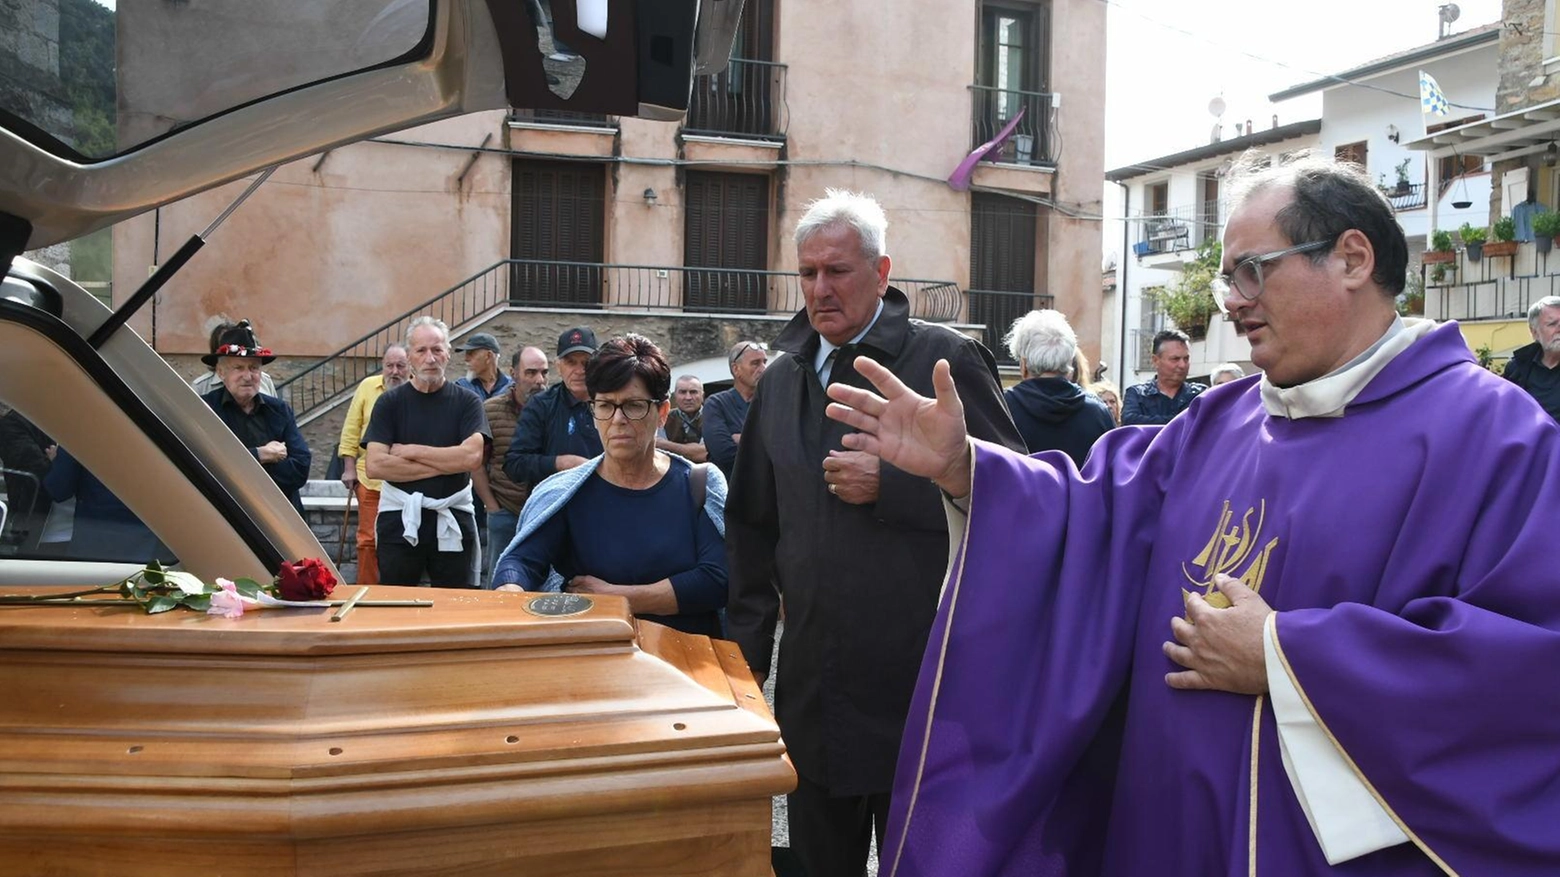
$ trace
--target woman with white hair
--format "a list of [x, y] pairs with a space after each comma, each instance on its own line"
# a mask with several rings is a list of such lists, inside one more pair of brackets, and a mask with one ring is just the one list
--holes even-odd
[[1062, 450], [1081, 468], [1095, 440], [1116, 425], [1114, 418], [1101, 400], [1085, 391], [1070, 379], [1077, 352], [1077, 336], [1062, 314], [1054, 310], [1036, 310], [1028, 313], [1014, 322], [1005, 340], [1008, 350], [1021, 367], [1021, 382], [1005, 391], [1005, 396], [1014, 421], [1031, 454], [1046, 450]]

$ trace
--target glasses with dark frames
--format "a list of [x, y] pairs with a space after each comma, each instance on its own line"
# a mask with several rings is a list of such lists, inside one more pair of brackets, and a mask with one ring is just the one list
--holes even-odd
[[1225, 300], [1231, 289], [1248, 301], [1255, 301], [1265, 292], [1264, 266], [1290, 255], [1315, 251], [1333, 245], [1335, 238], [1324, 240], [1314, 241], [1272, 252], [1249, 257], [1239, 262], [1230, 273], [1217, 275], [1211, 282], [1211, 291], [1219, 306], [1221, 312], [1227, 314]]
[[618, 403], [606, 400], [593, 399], [587, 403], [592, 415], [596, 420], [607, 421], [611, 420], [620, 409], [629, 421], [637, 421], [646, 417], [654, 406], [659, 404], [663, 400], [657, 399], [631, 399]]

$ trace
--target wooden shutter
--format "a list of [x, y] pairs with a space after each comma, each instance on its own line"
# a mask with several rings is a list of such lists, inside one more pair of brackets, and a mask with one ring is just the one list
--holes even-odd
[[685, 266], [739, 270], [712, 272], [687, 271], [683, 306], [690, 310], [763, 311], [765, 307], [766, 276], [762, 273], [742, 273], [742, 269], [763, 273], [768, 267], [767, 250], [769, 199], [769, 180], [768, 176], [689, 171], [686, 176], [685, 205]]
[[605, 191], [605, 169], [598, 164], [516, 160], [513, 165], [512, 255], [518, 260], [511, 277], [511, 302], [522, 305], [557, 304], [599, 306], [602, 300], [600, 263], [604, 260]]
[[1001, 341], [1013, 321], [1034, 307], [1037, 219], [1037, 205], [1024, 200], [987, 193], [976, 193], [972, 195], [970, 287], [969, 291], [970, 321], [985, 324], [984, 343], [1001, 360], [1007, 361]]

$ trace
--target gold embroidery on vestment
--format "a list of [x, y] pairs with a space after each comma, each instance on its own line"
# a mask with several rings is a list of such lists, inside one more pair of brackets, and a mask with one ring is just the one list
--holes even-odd
[[[1212, 536], [1195, 558], [1182, 564], [1183, 575], [1189, 583], [1203, 591], [1201, 595], [1213, 608], [1227, 608], [1230, 604], [1228, 598], [1215, 590], [1213, 582], [1215, 575], [1222, 574], [1240, 580], [1254, 591], [1260, 592], [1271, 556], [1280, 541], [1274, 536], [1258, 549], [1265, 520], [1265, 499], [1245, 512], [1237, 524], [1229, 500], [1225, 500]], [[1183, 588], [1183, 597], [1192, 593]]]

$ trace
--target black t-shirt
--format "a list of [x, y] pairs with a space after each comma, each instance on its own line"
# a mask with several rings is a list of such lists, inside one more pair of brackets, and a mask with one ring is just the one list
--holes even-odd
[[1560, 420], [1560, 367], [1552, 369], [1546, 367], [1540, 358], [1533, 366], [1524, 383], [1525, 388], [1553, 418]]
[[[384, 393], [375, 402], [368, 428], [363, 438], [363, 445], [376, 442], [390, 446], [398, 443], [448, 447], [459, 445], [476, 432], [491, 442], [491, 433], [480, 400], [469, 390], [447, 381], [437, 391], [430, 393], [419, 392], [410, 381]], [[469, 483], [470, 473], [463, 472], [404, 482], [391, 481], [395, 486], [406, 492], [420, 492], [432, 499], [440, 499], [457, 493]]]

